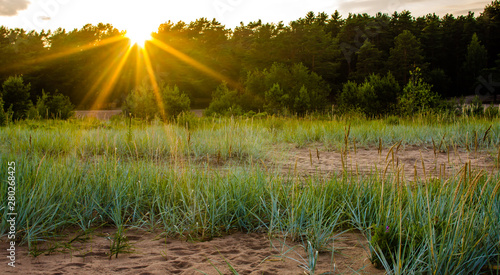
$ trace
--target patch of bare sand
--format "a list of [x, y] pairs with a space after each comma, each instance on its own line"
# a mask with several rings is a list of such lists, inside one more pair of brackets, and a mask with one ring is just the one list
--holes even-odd
[[489, 151], [480, 150], [476, 152], [463, 149], [450, 147], [440, 151], [420, 146], [395, 146], [391, 148], [383, 148], [380, 152], [377, 147], [359, 148], [355, 150], [353, 146], [346, 152], [326, 149], [322, 144], [316, 143], [307, 147], [276, 150], [276, 155], [281, 156], [271, 165], [280, 167], [284, 173], [291, 173], [299, 175], [307, 175], [320, 174], [324, 175], [337, 174], [345, 172], [364, 175], [377, 173], [382, 176], [390, 177], [399, 173], [400, 178], [412, 181], [419, 179], [438, 177], [443, 178], [448, 178], [455, 175], [466, 163], [471, 165], [472, 169], [488, 172], [497, 172], [498, 168], [495, 163], [495, 159]]
[[122, 113], [122, 109], [116, 109], [114, 110], [81, 110], [75, 111], [75, 117], [80, 119], [85, 118], [94, 118], [102, 120], [108, 120], [113, 116], [118, 115]]
[[[75, 117], [80, 119], [87, 118], [95, 118], [101, 120], [109, 120], [112, 116], [119, 115], [122, 113], [122, 109], [115, 109], [113, 110], [79, 110], [75, 111]], [[192, 109], [191, 112], [193, 112], [195, 116], [200, 117], [202, 117], [204, 109]]]
[[[8, 267], [5, 257], [0, 266], [0, 274], [154, 274], [213, 274], [218, 274], [216, 267], [224, 274], [231, 274], [226, 261], [240, 274], [304, 274], [304, 270], [297, 261], [306, 264], [307, 257], [302, 247], [297, 243], [279, 241], [275, 239], [272, 246], [266, 234], [258, 233], [238, 233], [218, 238], [205, 242], [190, 242], [160, 237], [158, 233], [145, 232], [140, 230], [130, 229], [126, 233], [134, 251], [127, 254], [119, 254], [117, 258], [109, 258], [110, 241], [107, 237], [114, 233], [114, 229], [104, 228], [94, 233], [90, 239], [85, 242], [73, 242], [71, 249], [61, 249], [48, 255], [44, 254], [34, 257], [28, 255], [26, 246], [17, 247], [16, 269]], [[325, 272], [331, 272], [347, 274], [384, 274], [384, 270], [375, 269], [370, 262], [366, 239], [360, 233], [345, 233], [334, 241], [335, 253], [320, 253], [316, 270], [318, 274]], [[1, 242], [0, 251], [6, 251], [7, 246], [6, 242]], [[294, 249], [282, 255], [293, 246]], [[67, 237], [66, 242], [71, 239]]]

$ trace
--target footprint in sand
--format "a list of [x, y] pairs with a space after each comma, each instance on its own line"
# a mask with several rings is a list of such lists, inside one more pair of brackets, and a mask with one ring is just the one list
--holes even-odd
[[64, 265], [67, 267], [74, 266], [79, 267], [83, 267], [87, 264], [81, 263], [71, 263]]
[[170, 264], [172, 264], [172, 266], [178, 269], [185, 269], [190, 267], [194, 265], [193, 264], [186, 261], [174, 261]]
[[169, 251], [167, 252], [171, 252], [175, 255], [182, 256], [187, 256], [192, 255], [196, 253], [196, 251], [193, 251], [187, 250], [183, 248], [172, 248], [167, 250]]

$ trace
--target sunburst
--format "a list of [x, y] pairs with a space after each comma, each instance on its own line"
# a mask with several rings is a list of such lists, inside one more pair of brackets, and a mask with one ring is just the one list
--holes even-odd
[[126, 36], [130, 41], [130, 45], [132, 46], [136, 45], [142, 48], [145, 46], [146, 42], [151, 40], [152, 39], [151, 34], [151, 32], [149, 32], [145, 29], [140, 27], [141, 26], [137, 26], [135, 27], [131, 27], [126, 30]]

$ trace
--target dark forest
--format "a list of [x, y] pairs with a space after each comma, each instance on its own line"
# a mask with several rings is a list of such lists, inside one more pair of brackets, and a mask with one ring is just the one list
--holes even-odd
[[[332, 14], [308, 12], [304, 17], [288, 23], [267, 23], [256, 21], [230, 29], [216, 21], [202, 18], [190, 23], [166, 21], [145, 45], [144, 49], [130, 44], [125, 31], [118, 30], [109, 24], [86, 25], [79, 29], [36, 32], [0, 27], [0, 83], [12, 76], [22, 76], [25, 83], [30, 83], [29, 90], [30, 98], [33, 103], [44, 93], [60, 93], [69, 97], [72, 103], [81, 109], [96, 108], [120, 108], [133, 88], [150, 82], [152, 75], [156, 82], [177, 87], [190, 98], [191, 108], [207, 108], [220, 87], [234, 92], [234, 99], [243, 102], [241, 109], [257, 111], [266, 106], [272, 108], [268, 100], [274, 95], [281, 95], [276, 101], [285, 100], [286, 89], [295, 85], [279, 84], [287, 87], [278, 87], [272, 83], [273, 77], [282, 81], [287, 77], [299, 84], [310, 79], [296, 79], [303, 75], [313, 76], [322, 87], [315, 88], [303, 83], [289, 109], [306, 110], [326, 108], [332, 104], [349, 106], [349, 100], [340, 95], [351, 85], [361, 84], [372, 75], [388, 78], [402, 88], [411, 80], [410, 72], [418, 68], [420, 76], [436, 94], [445, 99], [467, 95], [495, 95], [500, 68], [500, 1], [494, 1], [478, 16], [472, 13], [456, 17], [450, 14], [442, 17], [432, 14], [416, 18], [408, 11], [372, 15], [364, 14], [350, 14], [344, 19], [337, 11]], [[312, 92], [320, 93], [321, 104], [314, 104]], [[305, 98], [310, 99], [306, 105], [296, 107]], [[281, 71], [288, 71], [288, 76], [280, 75]]]

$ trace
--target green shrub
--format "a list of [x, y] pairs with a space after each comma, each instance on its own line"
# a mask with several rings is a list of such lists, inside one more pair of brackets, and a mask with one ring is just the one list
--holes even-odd
[[256, 70], [247, 74], [244, 91], [230, 90], [225, 82], [219, 85], [213, 94], [211, 105], [205, 110], [205, 115], [242, 115], [250, 111], [259, 112], [264, 110], [268, 113], [275, 114], [289, 114], [287, 113], [302, 115], [317, 110], [323, 110], [327, 103], [327, 97], [330, 91], [328, 84], [318, 75], [307, 68], [301, 63], [295, 64], [291, 66], [279, 63], [274, 63], [271, 67], [263, 70]]
[[48, 118], [67, 119], [74, 115], [74, 110], [75, 106], [70, 101], [69, 97], [63, 95], [57, 91], [52, 95], [46, 93], [42, 90], [42, 98], [39, 97], [36, 106], [32, 109], [30, 109], [28, 117], [33, 118], [43, 118], [50, 119]]
[[367, 111], [367, 106], [372, 102], [375, 97], [374, 90], [370, 83], [366, 82], [358, 85], [356, 82], [349, 81], [344, 84], [338, 100], [338, 107], [342, 113], [346, 113], [353, 110], [357, 110], [366, 113]]
[[354, 109], [362, 112], [367, 115], [372, 116], [383, 114], [394, 113], [398, 95], [400, 91], [399, 85], [390, 72], [386, 76], [382, 77], [373, 74], [366, 78], [363, 83], [359, 84], [350, 81], [343, 85], [343, 88], [338, 98], [339, 109], [344, 113]]
[[144, 84], [131, 91], [125, 100], [123, 107], [123, 112], [127, 115], [131, 114], [133, 116], [149, 120], [154, 118], [155, 116], [159, 115], [159, 107], [155, 97], [153, 89], [147, 85]]
[[252, 117], [255, 119], [264, 119], [268, 117], [269, 116], [267, 112], [261, 112], [256, 114]]
[[424, 82], [421, 76], [420, 69], [418, 66], [415, 70], [410, 73], [411, 78], [407, 85], [404, 87], [403, 92], [399, 100], [399, 106], [401, 114], [408, 116], [416, 113], [421, 112], [425, 113], [439, 106], [441, 100], [437, 94], [431, 90], [432, 86], [429, 84]]
[[279, 63], [274, 63], [269, 70], [266, 69], [260, 74], [266, 90], [264, 94], [265, 98], [265, 103], [264, 108], [267, 112], [276, 113], [288, 112], [303, 115], [308, 112], [319, 110], [323, 110], [327, 103], [327, 97], [330, 92], [330, 87], [320, 76], [311, 71], [301, 63], [299, 63], [289, 66]]
[[11, 109], [13, 113], [12, 117], [14, 121], [15, 120], [22, 119], [26, 118], [27, 112], [30, 108], [32, 104], [30, 99], [30, 94], [31, 84], [26, 84], [25, 86], [22, 76], [12, 76], [3, 82], [2, 87], [2, 95], [4, 103], [4, 111]]
[[4, 111], [4, 107], [3, 109], [4, 103], [2, 98], [0, 95], [0, 126], [4, 126], [7, 125], [8, 119], [8, 112]]
[[159, 91], [155, 91], [155, 89], [148, 85], [144, 84], [131, 91], [131, 92], [127, 97], [123, 109], [125, 114], [130, 114], [136, 117], [149, 120], [159, 117], [165, 120], [176, 118], [181, 113], [190, 109], [190, 98], [183, 92], [181, 92], [177, 86], [172, 87], [163, 83], [161, 83], [159, 87]]
[[219, 85], [215, 91], [212, 96], [212, 101], [209, 106], [204, 112], [204, 115], [208, 116], [219, 115], [241, 115], [244, 113], [242, 108], [240, 104], [241, 100], [240, 96], [236, 90], [231, 90], [227, 87], [227, 83], [224, 82]]
[[167, 85], [161, 89], [162, 93], [165, 111], [166, 116], [170, 119], [175, 118], [182, 113], [190, 110], [190, 100], [186, 93], [181, 92], [177, 86], [171, 87]]

